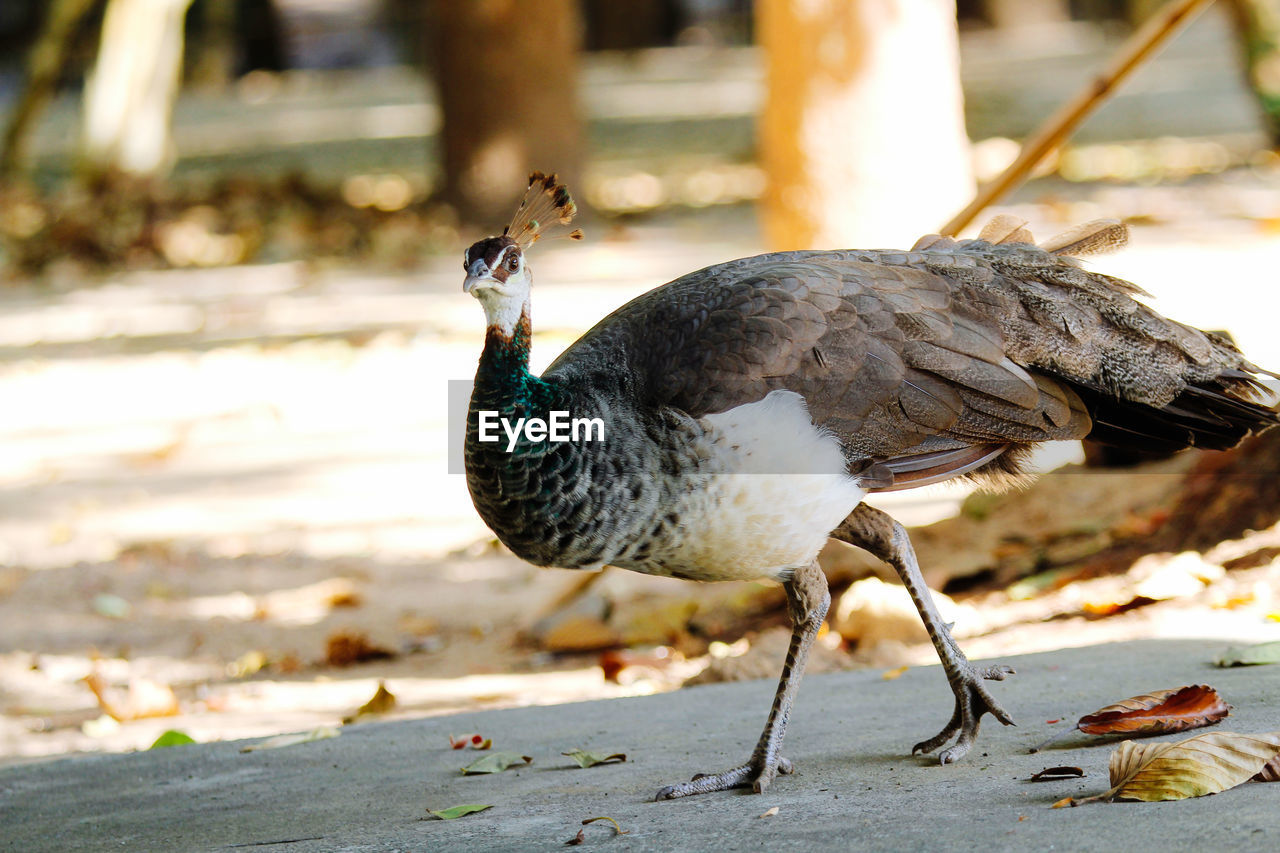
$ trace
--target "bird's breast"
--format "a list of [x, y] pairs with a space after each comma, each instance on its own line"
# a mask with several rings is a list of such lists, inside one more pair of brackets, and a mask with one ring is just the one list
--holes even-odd
[[661, 566], [647, 571], [700, 580], [736, 580], [785, 577], [789, 571], [812, 562], [830, 533], [858, 504], [866, 493], [846, 472], [846, 462], [838, 439], [812, 422], [802, 397], [790, 391], [773, 391], [761, 400], [698, 419], [701, 433], [691, 449], [698, 462], [683, 475], [684, 483], [675, 492], [675, 503], [654, 535], [649, 557]]

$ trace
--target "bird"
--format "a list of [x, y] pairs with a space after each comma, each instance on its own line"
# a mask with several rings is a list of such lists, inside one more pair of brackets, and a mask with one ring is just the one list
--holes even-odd
[[1169, 450], [1191, 447], [1225, 449], [1278, 423], [1266, 371], [1248, 361], [1230, 340], [1165, 318], [1137, 299], [1146, 292], [1126, 281], [1088, 270], [1078, 258], [1119, 247], [1129, 239], [1126, 225], [1113, 219], [1087, 223], [1037, 246], [1021, 219], [997, 216], [976, 239], [924, 236], [909, 250], [804, 250], [763, 254], [706, 267], [652, 289], [605, 317], [568, 348], [538, 377], [530, 373], [532, 244], [571, 225], [577, 205], [554, 174], [536, 173], [504, 233], [477, 241], [465, 252], [463, 289], [482, 305], [487, 326], [467, 414], [464, 453], [467, 486], [478, 514], [512, 553], [537, 566], [590, 569], [606, 566], [697, 581], [776, 580], [785, 590], [793, 634], [764, 730], [745, 763], [661, 788], [659, 801], [746, 786], [758, 793], [795, 767], [780, 751], [805, 663], [831, 601], [816, 555], [830, 538], [864, 548], [894, 568], [918, 609], [954, 696], [953, 714], [942, 730], [912, 748], [950, 764], [971, 750], [984, 715], [1013, 724], [986, 684], [1014, 674], [1007, 664], [976, 665], [967, 659], [934, 604], [904, 526], [863, 500], [868, 494], [924, 486], [960, 477], [997, 490], [1026, 481], [1029, 452], [1041, 441], [1086, 439], [1122, 448]]

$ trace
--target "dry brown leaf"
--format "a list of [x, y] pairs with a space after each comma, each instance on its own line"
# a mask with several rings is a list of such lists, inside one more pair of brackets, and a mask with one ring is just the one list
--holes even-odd
[[779, 806], [773, 806], [760, 815], [758, 816], [761, 818], [767, 818], [775, 816], [779, 813]]
[[1129, 741], [1121, 743], [1111, 757], [1109, 769], [1112, 789], [1095, 799], [1114, 800], [1166, 801], [1207, 795], [1223, 791], [1249, 780], [1280, 753], [1280, 731], [1257, 735], [1223, 732], [1205, 733], [1172, 743], [1140, 743]]
[[1085, 734], [1146, 734], [1169, 733], [1215, 724], [1227, 716], [1231, 709], [1213, 687], [1206, 685], [1193, 685], [1158, 691], [1129, 698], [1082, 717], [1077, 721], [1076, 728]]
[[1046, 768], [1034, 774], [1030, 777], [1030, 781], [1046, 781], [1057, 780], [1067, 778], [1081, 778], [1085, 775], [1082, 768], [1071, 766], [1058, 766], [1056, 767]]
[[1228, 715], [1231, 709], [1213, 687], [1206, 685], [1192, 685], [1134, 696], [1081, 717], [1073, 728], [1058, 733], [1030, 750], [1034, 753], [1076, 731], [1093, 735], [1123, 734], [1137, 736], [1172, 733], [1215, 724]]
[[351, 631], [338, 631], [328, 637], [326, 645], [326, 663], [331, 666], [344, 667], [355, 663], [395, 657], [395, 653], [387, 649], [374, 645], [365, 634]]
[[353, 714], [343, 719], [343, 723], [351, 723], [366, 717], [383, 715], [394, 711], [398, 705], [398, 701], [394, 694], [387, 690], [383, 681], [379, 681], [377, 689], [372, 697]]
[[1052, 804], [1051, 808], [1075, 807], [1077, 804], [1073, 797], [1067, 797]]
[[1253, 781], [1266, 782], [1276, 782], [1280, 781], [1280, 755], [1272, 759], [1256, 774], [1252, 778]]

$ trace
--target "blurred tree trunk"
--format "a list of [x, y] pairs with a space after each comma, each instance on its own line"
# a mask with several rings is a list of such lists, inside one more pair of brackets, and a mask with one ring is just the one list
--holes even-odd
[[[246, 73], [254, 70], [283, 71], [288, 65], [284, 41], [283, 26], [279, 12], [272, 0], [237, 0], [236, 7], [237, 37], [243, 51], [237, 73]], [[418, 4], [422, 0], [412, 0]]]
[[585, 30], [588, 50], [630, 50], [668, 44], [675, 34], [681, 14], [675, 3], [668, 0], [585, 0], [582, 4], [586, 21]]
[[576, 95], [580, 25], [576, 0], [431, 0], [432, 56], [443, 116], [442, 138], [445, 199], [455, 206], [464, 221], [489, 226], [508, 218], [531, 169], [557, 172], [575, 188], [582, 148], [582, 133]]
[[1228, 4], [1236, 21], [1245, 59], [1248, 81], [1258, 100], [1263, 114], [1263, 120], [1273, 146], [1280, 147], [1280, 0], [1235, 0]]
[[204, 0], [196, 5], [196, 10], [199, 14], [199, 37], [193, 47], [194, 56], [191, 62], [189, 75], [191, 84], [206, 91], [216, 93], [225, 91], [234, 77], [237, 63], [236, 29], [237, 0]]
[[27, 136], [36, 119], [56, 90], [60, 77], [64, 72], [78, 32], [84, 20], [103, 0], [51, 0], [39, 34], [27, 58], [23, 88], [10, 115], [0, 152], [0, 175], [7, 175], [17, 170], [23, 163]]
[[84, 88], [83, 165], [92, 176], [115, 171], [145, 176], [158, 174], [170, 167], [175, 156], [171, 127], [172, 109], [180, 84], [185, 15], [191, 0], [108, 0], [97, 60]]
[[1068, 0], [984, 0], [983, 5], [986, 15], [994, 27], [1012, 29], [1064, 23], [1070, 20], [1070, 5]]
[[765, 231], [773, 248], [902, 246], [937, 228], [966, 204], [975, 190], [964, 123], [954, 0], [758, 0], [758, 33], [766, 55], [768, 93], [761, 124], [761, 155], [769, 181], [762, 206]]

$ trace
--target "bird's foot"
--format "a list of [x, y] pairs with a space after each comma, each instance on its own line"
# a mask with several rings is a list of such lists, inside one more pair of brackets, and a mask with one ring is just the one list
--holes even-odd
[[1007, 665], [995, 665], [980, 670], [965, 661], [960, 674], [951, 684], [956, 700], [955, 708], [952, 718], [939, 734], [915, 745], [911, 754], [934, 752], [956, 736], [956, 742], [939, 754], [940, 764], [949, 764], [962, 758], [971, 748], [977, 736], [982, 716], [988, 713], [1005, 725], [1014, 725], [1012, 718], [1000, 706], [983, 685], [983, 680], [1003, 680], [1015, 671]]
[[753, 761], [714, 775], [704, 774], [697, 774], [690, 781], [664, 787], [655, 795], [655, 801], [674, 799], [699, 794], [750, 786], [755, 793], [763, 793], [778, 774], [788, 775], [794, 772], [794, 767], [791, 761], [785, 758], [779, 758], [772, 762], [766, 762], [761, 766]]

